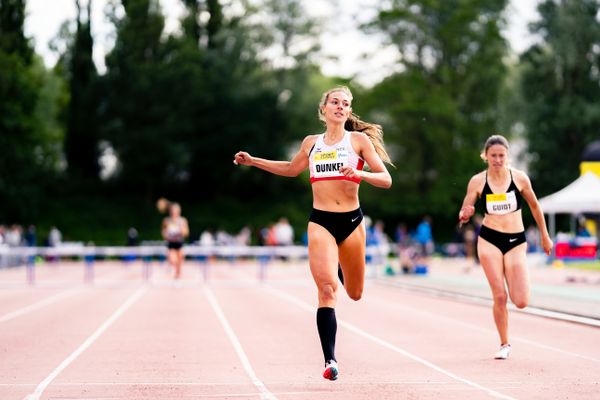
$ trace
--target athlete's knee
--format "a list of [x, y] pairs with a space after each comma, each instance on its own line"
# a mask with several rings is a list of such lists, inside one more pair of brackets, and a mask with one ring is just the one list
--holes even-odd
[[348, 295], [352, 300], [357, 301], [361, 299], [362, 298], [363, 290], [362, 288], [347, 288], [346, 290]]
[[525, 296], [518, 298], [513, 300], [513, 303], [517, 308], [522, 309], [528, 306], [528, 301], [529, 299]]
[[336, 299], [336, 295], [337, 289], [336, 285], [330, 283], [326, 283], [326, 284], [319, 285], [319, 297], [321, 301], [335, 301]]
[[523, 300], [516, 302], [515, 305], [517, 308], [522, 309], [528, 306], [528, 301], [526, 300]]
[[496, 293], [495, 292], [493, 297], [494, 301], [494, 304], [500, 306], [506, 306], [508, 299], [507, 294], [504, 290], [503, 292]]

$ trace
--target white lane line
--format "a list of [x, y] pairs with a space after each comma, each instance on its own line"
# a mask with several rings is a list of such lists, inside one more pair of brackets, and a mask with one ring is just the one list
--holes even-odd
[[[449, 322], [477, 331], [496, 335], [496, 331], [488, 329], [453, 318], [418, 308], [405, 305], [395, 304], [394, 307], [401, 308], [414, 312], [416, 309], [421, 316], [426, 314], [439, 320], [443, 320]], [[559, 353], [583, 359], [594, 362], [599, 363], [600, 359], [566, 350], [561, 349], [553, 346], [544, 344], [517, 336], [511, 334], [511, 341], [525, 343], [532, 346]], [[381, 305], [389, 306], [389, 303], [378, 299], [371, 299], [370, 302], [375, 302]]]
[[[370, 334], [354, 325], [338, 318], [337, 324], [352, 332], [384, 347], [400, 354], [432, 369], [455, 380], [482, 391], [495, 398], [510, 400], [516, 399], [488, 388], [446, 370], [439, 366], [386, 341], [382, 339]], [[271, 286], [266, 286], [273, 294], [309, 312], [314, 313], [315, 307], [297, 298], [279, 290]]]
[[34, 392], [25, 397], [26, 400], [38, 400], [50, 383], [80, 355], [86, 350], [132, 305], [146, 292], [147, 288], [145, 286], [137, 289], [94, 333], [90, 336], [72, 353], [55, 368], [36, 388]]
[[44, 307], [58, 301], [70, 296], [74, 294], [80, 290], [77, 289], [71, 290], [59, 293], [37, 302], [21, 308], [0, 316], [0, 323], [3, 323], [31, 312]]
[[248, 358], [245, 353], [243, 348], [227, 319], [211, 289], [204, 285], [203, 290], [211, 305], [214, 311], [222, 325], [240, 360], [247, 374], [260, 393], [260, 398], [264, 400], [277, 400], [274, 394], [270, 392], [261, 380], [257, 376], [250, 363]]

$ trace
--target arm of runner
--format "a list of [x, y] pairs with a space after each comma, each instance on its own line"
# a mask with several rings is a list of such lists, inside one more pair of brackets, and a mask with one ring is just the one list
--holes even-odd
[[307, 136], [303, 141], [300, 149], [292, 159], [291, 161], [278, 161], [265, 159], [251, 156], [249, 153], [241, 151], [235, 154], [234, 159], [234, 164], [241, 165], [252, 166], [280, 176], [293, 177], [297, 176], [308, 167], [309, 162], [308, 155], [315, 140], [315, 136]]
[[189, 236], [189, 226], [188, 222], [186, 218], [182, 218], [182, 235], [185, 239], [186, 238]]
[[548, 232], [543, 212], [536, 195], [532, 187], [529, 177], [524, 173], [519, 171], [517, 175], [518, 177], [518, 182], [521, 187], [521, 194], [526, 201], [540, 231], [542, 247], [547, 255], [550, 255], [553, 247], [553, 242]]
[[341, 167], [339, 171], [344, 175], [350, 178], [359, 178], [368, 183], [374, 186], [382, 188], [390, 188], [392, 184], [392, 179], [383, 162], [377, 153], [372, 143], [366, 135], [361, 133], [353, 133], [353, 144], [356, 143], [358, 148], [357, 153], [361, 155], [370, 168], [370, 171], [358, 170], [348, 166]]
[[467, 188], [467, 192], [463, 201], [458, 217], [459, 223], [459, 227], [468, 222], [475, 212], [475, 208], [474, 205], [479, 195], [478, 190], [482, 185], [481, 184], [479, 174], [472, 177], [469, 182]]
[[167, 219], [165, 218], [164, 217], [161, 226], [161, 235], [164, 240], [167, 240], [167, 232], [166, 228], [167, 224]]

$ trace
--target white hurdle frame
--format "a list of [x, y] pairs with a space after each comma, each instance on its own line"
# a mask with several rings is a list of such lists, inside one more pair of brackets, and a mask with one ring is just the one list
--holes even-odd
[[[151, 273], [151, 261], [156, 258], [166, 259], [168, 250], [165, 246], [158, 245], [126, 246], [94, 246], [65, 245], [54, 247], [16, 247], [0, 246], [0, 267], [7, 265], [7, 260], [15, 260], [15, 266], [26, 265], [26, 279], [29, 284], [35, 284], [35, 266], [37, 257], [52, 258], [59, 258], [73, 257], [82, 259], [85, 264], [84, 279], [85, 283], [93, 283], [95, 262], [100, 257], [116, 258], [123, 260], [130, 258], [142, 260], [143, 264], [143, 281], [149, 281]], [[261, 281], [265, 279], [268, 262], [277, 257], [282, 257], [295, 259], [308, 258], [307, 246], [211, 246], [185, 245], [185, 258], [199, 261], [202, 268], [202, 273], [204, 280], [208, 280], [208, 261], [212, 258], [218, 258], [235, 260], [243, 257], [257, 259], [259, 266], [258, 276]]]

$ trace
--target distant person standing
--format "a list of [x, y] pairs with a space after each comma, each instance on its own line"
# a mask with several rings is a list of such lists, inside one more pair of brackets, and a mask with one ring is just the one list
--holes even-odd
[[29, 247], [33, 247], [37, 246], [37, 240], [36, 229], [35, 225], [31, 224], [32, 225], [29, 225], [27, 230], [24, 235], [24, 237], [25, 245]]
[[59, 246], [62, 242], [62, 234], [59, 229], [55, 226], [52, 226], [49, 232], [47, 242], [48, 242], [48, 246], [53, 247]]
[[421, 256], [426, 258], [433, 254], [434, 248], [434, 243], [431, 225], [432, 220], [430, 216], [427, 215], [422, 218], [416, 229], [415, 235], [415, 239], [419, 244], [421, 248]]
[[479, 199], [485, 214], [478, 236], [477, 249], [480, 261], [493, 294], [493, 315], [500, 339], [500, 349], [494, 355], [495, 359], [507, 359], [511, 349], [508, 332], [507, 289], [509, 297], [518, 308], [525, 308], [529, 301], [529, 277], [526, 262], [526, 254], [527, 246], [521, 209], [523, 198], [527, 202], [541, 233], [542, 246], [546, 254], [550, 254], [553, 244], [546, 227], [543, 213], [528, 176], [523, 172], [509, 167], [509, 143], [503, 136], [493, 135], [487, 139], [481, 156], [487, 164], [487, 169], [473, 176], [468, 184], [467, 191], [459, 215], [459, 222], [464, 225], [475, 213], [474, 203]]
[[169, 216], [164, 218], [162, 224], [162, 238], [167, 241], [168, 253], [168, 260], [175, 270], [174, 278], [178, 280], [181, 276], [181, 270], [184, 259], [183, 245], [185, 240], [189, 234], [189, 228], [187, 219], [181, 216], [181, 206], [177, 203], [169, 203], [168, 208], [169, 212]]
[[138, 246], [139, 242], [138, 231], [134, 227], [130, 227], [127, 232], [127, 246], [133, 247], [134, 246]]
[[275, 237], [275, 241], [277, 245], [284, 246], [289, 246], [293, 245], [294, 237], [294, 231], [287, 218], [281, 217], [278, 221], [273, 227], [274, 231], [273, 233]]

